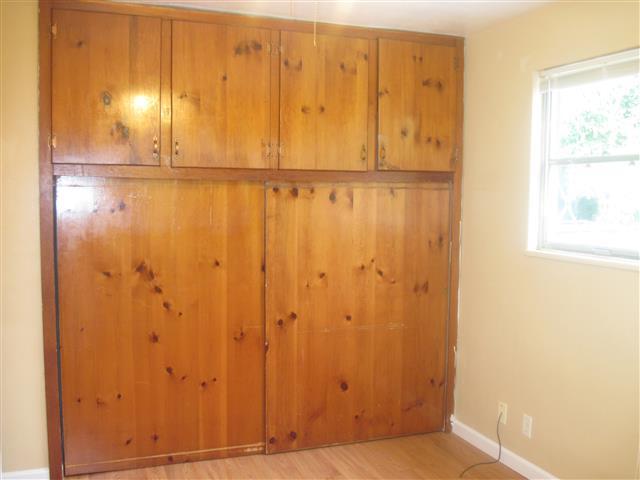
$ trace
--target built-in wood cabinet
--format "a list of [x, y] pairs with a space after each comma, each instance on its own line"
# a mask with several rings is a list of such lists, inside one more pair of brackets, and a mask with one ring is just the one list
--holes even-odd
[[448, 297], [449, 219], [449, 190], [447, 185], [404, 185], [400, 184], [330, 185], [315, 184], [304, 186], [271, 185], [267, 190], [267, 245], [266, 331], [269, 344], [267, 359], [267, 452], [275, 452], [396, 435], [440, 430], [444, 422], [445, 348]]
[[269, 453], [450, 428], [455, 359], [461, 163], [462, 39], [446, 36], [322, 24], [93, 0], [40, 0], [40, 181], [44, 334], [49, 454], [51, 478], [69, 475], [264, 452]]
[[72, 474], [153, 464], [219, 457], [261, 451], [264, 439], [264, 341], [263, 316], [264, 192], [261, 184], [131, 179], [89, 180], [73, 179], [59, 182], [56, 196], [57, 213], [60, 357], [66, 474]]
[[334, 170], [367, 170], [367, 165], [369, 43], [367, 39], [333, 35], [315, 35], [308, 33], [283, 31], [281, 35], [280, 88], [280, 150], [279, 167], [283, 169]]
[[438, 171], [449, 171], [454, 169], [458, 144], [458, 98], [460, 94], [458, 86], [459, 77], [462, 73], [458, 67], [458, 53], [455, 46], [419, 43], [415, 42], [381, 39], [379, 43], [379, 66], [378, 107], [379, 111], [378, 152], [378, 168], [383, 170]]
[[61, 10], [54, 10], [52, 21], [52, 51], [53, 59], [51, 72], [52, 162], [57, 163], [148, 165], [159, 165], [160, 107], [161, 20], [153, 17]]
[[[456, 43], [430, 43], [381, 38], [373, 50], [370, 38], [336, 34], [325, 34], [178, 20], [166, 24], [170, 34], [162, 38], [161, 18], [55, 9], [52, 80], [53, 162], [60, 163], [159, 165], [161, 156], [173, 167], [347, 171], [386, 170], [423, 171], [453, 171], [459, 152], [460, 54]], [[170, 80], [162, 87], [171, 91], [171, 105], [161, 105], [161, 42], [170, 42]], [[170, 141], [160, 142], [160, 109], [169, 119]], [[376, 144], [372, 137], [377, 135], [377, 165], [369, 154]], [[371, 89], [377, 84], [377, 103], [371, 99]], [[377, 132], [373, 124], [377, 112]]]
[[271, 120], [271, 52], [271, 30], [263, 29], [192, 22], [174, 21], [172, 28], [172, 166], [180, 167], [270, 168]]

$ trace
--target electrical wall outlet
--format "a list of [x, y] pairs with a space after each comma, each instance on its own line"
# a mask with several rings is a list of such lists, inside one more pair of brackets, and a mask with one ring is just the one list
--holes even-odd
[[527, 414], [523, 414], [522, 427], [522, 434], [529, 438], [532, 438], [532, 428], [533, 418]]
[[503, 402], [499, 402], [498, 405], [498, 414], [500, 417], [500, 423], [507, 425], [507, 414], [508, 406], [507, 404]]

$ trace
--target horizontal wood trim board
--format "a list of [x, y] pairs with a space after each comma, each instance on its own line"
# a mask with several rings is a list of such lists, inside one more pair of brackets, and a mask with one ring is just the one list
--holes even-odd
[[165, 179], [192, 179], [238, 181], [331, 182], [429, 182], [451, 182], [454, 175], [450, 172], [375, 171], [354, 172], [340, 171], [282, 170], [246, 169], [232, 169], [180, 168], [136, 166], [54, 164], [53, 169], [54, 176], [95, 177]]
[[[54, 8], [100, 12], [105, 11], [122, 14], [144, 16], [151, 16], [166, 19], [196, 21], [229, 25], [235, 25], [312, 33], [314, 29], [314, 23], [309, 21], [284, 19], [276, 17], [263, 17], [241, 14], [190, 9], [175, 7], [165, 7], [149, 5], [107, 2], [103, 1], [67, 0], [53, 0], [52, 4]], [[455, 36], [388, 29], [363, 27], [325, 23], [316, 23], [316, 34], [332, 34], [373, 39], [380, 38], [396, 39], [442, 45], [455, 46], [457, 41], [460, 37]]]
[[154, 466], [224, 458], [235, 456], [239, 456], [261, 454], [265, 452], [265, 444], [262, 442], [254, 444], [219, 448], [189, 452], [181, 452], [158, 455], [143, 457], [136, 457], [118, 460], [89, 464], [65, 465], [65, 475], [75, 475], [136, 468], [141, 468]]

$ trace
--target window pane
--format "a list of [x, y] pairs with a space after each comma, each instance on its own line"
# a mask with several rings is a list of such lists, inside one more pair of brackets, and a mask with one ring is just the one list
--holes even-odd
[[632, 75], [552, 91], [551, 110], [551, 136], [550, 155], [552, 159], [571, 157], [600, 156], [636, 154], [640, 151], [640, 75]]
[[548, 171], [544, 213], [544, 243], [548, 246], [575, 246], [577, 250], [593, 248], [626, 252], [637, 257], [640, 241], [640, 162], [608, 162], [603, 163], [564, 165], [550, 165]]

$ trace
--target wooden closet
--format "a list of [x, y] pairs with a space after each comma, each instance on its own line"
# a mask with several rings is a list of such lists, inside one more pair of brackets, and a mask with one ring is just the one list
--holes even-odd
[[269, 453], [415, 433], [449, 430], [453, 403], [460, 204], [463, 42], [455, 37], [321, 24], [108, 2], [55, 0], [40, 2], [40, 185], [45, 362], [50, 473], [52, 477], [248, 454]]

